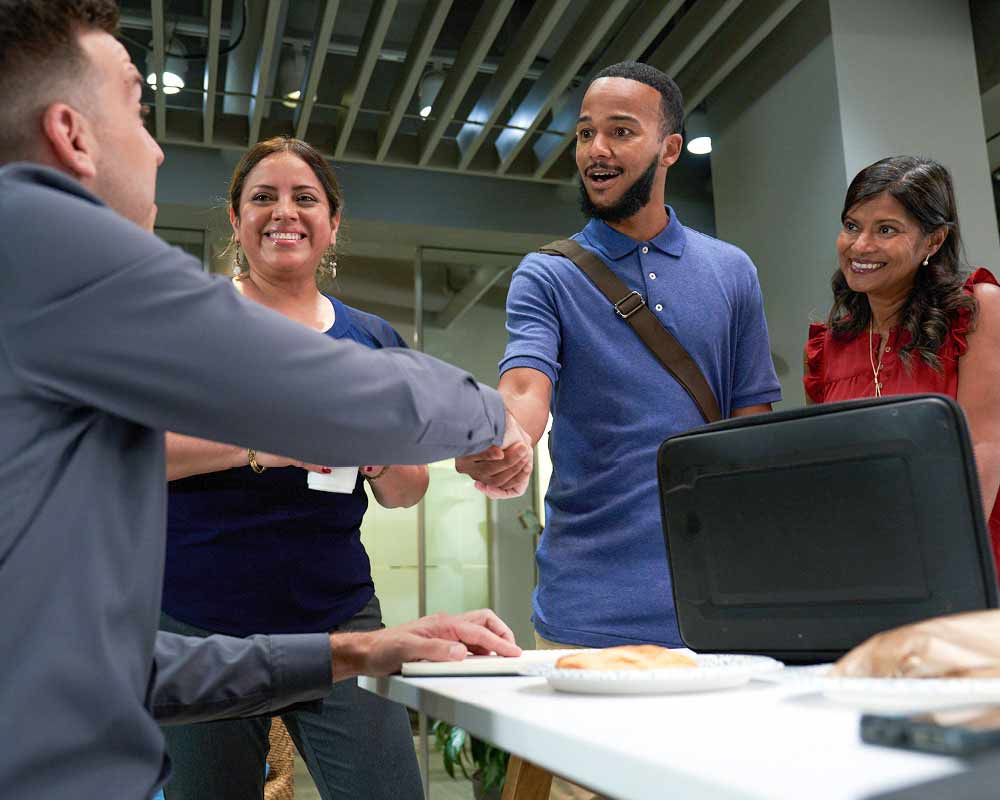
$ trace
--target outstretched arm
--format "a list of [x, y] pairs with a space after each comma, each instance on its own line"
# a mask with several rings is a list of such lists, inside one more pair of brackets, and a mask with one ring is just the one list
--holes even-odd
[[[248, 466], [248, 447], [226, 444], [170, 432], [166, 432], [167, 480], [171, 481], [199, 474], [223, 471], [231, 468]], [[262, 467], [274, 467], [297, 466], [307, 470], [321, 473], [330, 471], [327, 467], [258, 451], [255, 455], [255, 462]]]
[[520, 495], [526, 489], [532, 462], [532, 449], [541, 437], [548, 419], [552, 388], [551, 380], [543, 373], [532, 368], [520, 367], [505, 372], [497, 388], [511, 414], [525, 434], [521, 439], [503, 447], [493, 446], [480, 453], [456, 459], [456, 470], [473, 478], [476, 482], [476, 487], [491, 497], [502, 498]]

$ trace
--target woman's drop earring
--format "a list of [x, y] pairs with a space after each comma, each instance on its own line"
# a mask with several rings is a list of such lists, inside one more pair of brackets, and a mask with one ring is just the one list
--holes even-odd
[[337, 264], [336, 255], [331, 245], [324, 253], [320, 260], [319, 271], [322, 277], [325, 277], [331, 280], [335, 279], [337, 274]]
[[233, 277], [236, 278], [241, 278], [243, 271], [243, 261], [242, 252], [238, 241], [235, 244], [234, 260], [232, 269]]

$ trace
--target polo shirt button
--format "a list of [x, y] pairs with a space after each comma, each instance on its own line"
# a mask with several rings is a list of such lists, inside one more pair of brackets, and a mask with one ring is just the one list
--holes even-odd
[[658, 312], [663, 310], [663, 308], [662, 304], [656, 304], [655, 306], [655, 310], [658, 311]]
[[643, 246], [641, 250], [642, 254], [646, 254], [650, 251], [649, 250], [648, 246]]
[[649, 278], [653, 280], [655, 280], [657, 276], [656, 275], [655, 273], [651, 272], [649, 274]]

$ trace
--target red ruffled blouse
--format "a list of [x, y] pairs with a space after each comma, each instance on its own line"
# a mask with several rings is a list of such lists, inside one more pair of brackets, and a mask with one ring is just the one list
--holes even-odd
[[[825, 324], [811, 324], [806, 349], [806, 367], [804, 385], [807, 396], [815, 403], [833, 402], [874, 396], [874, 379], [867, 331], [847, 340], [835, 338]], [[941, 363], [941, 373], [937, 372], [917, 356], [911, 357], [909, 370], [898, 359], [898, 351], [911, 339], [907, 332], [898, 328], [892, 329], [885, 344], [879, 376], [882, 396], [934, 392], [957, 398], [959, 360], [967, 350], [966, 338], [969, 331], [970, 311], [964, 310], [955, 315], [952, 325], [938, 353]], [[988, 522], [995, 562], [1000, 573], [1000, 495]], [[974, 285], [982, 283], [1000, 285], [990, 271], [980, 267], [965, 282], [965, 292], [972, 294]], [[877, 364], [878, 348], [882, 347], [881, 337], [876, 334], [873, 340], [873, 353]]]

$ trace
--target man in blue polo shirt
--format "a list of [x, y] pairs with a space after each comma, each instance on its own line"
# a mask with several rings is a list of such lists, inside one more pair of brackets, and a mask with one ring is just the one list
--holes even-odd
[[[656, 469], [656, 449], [665, 438], [703, 423], [697, 406], [624, 321], [615, 315], [608, 300], [570, 260], [559, 256], [533, 253], [526, 256], [513, 276], [507, 303], [508, 346], [500, 366], [499, 392], [535, 443], [543, 434], [551, 408], [553, 422], [549, 444], [554, 470], [546, 497], [546, 525], [537, 554], [538, 575], [533, 618], [538, 646], [606, 646], [644, 642], [680, 646], [660, 519]], [[725, 417], [769, 411], [781, 392], [772, 364], [756, 269], [746, 254], [733, 246], [684, 227], [673, 210], [664, 204], [665, 177], [681, 153], [682, 100], [672, 79], [645, 64], [628, 62], [605, 68], [587, 89], [578, 121], [576, 153], [583, 211], [591, 220], [573, 239], [602, 258], [629, 288], [636, 291], [702, 369]], [[506, 464], [498, 447], [458, 461], [457, 468], [477, 479], [480, 488], [499, 497], [518, 467]]]

